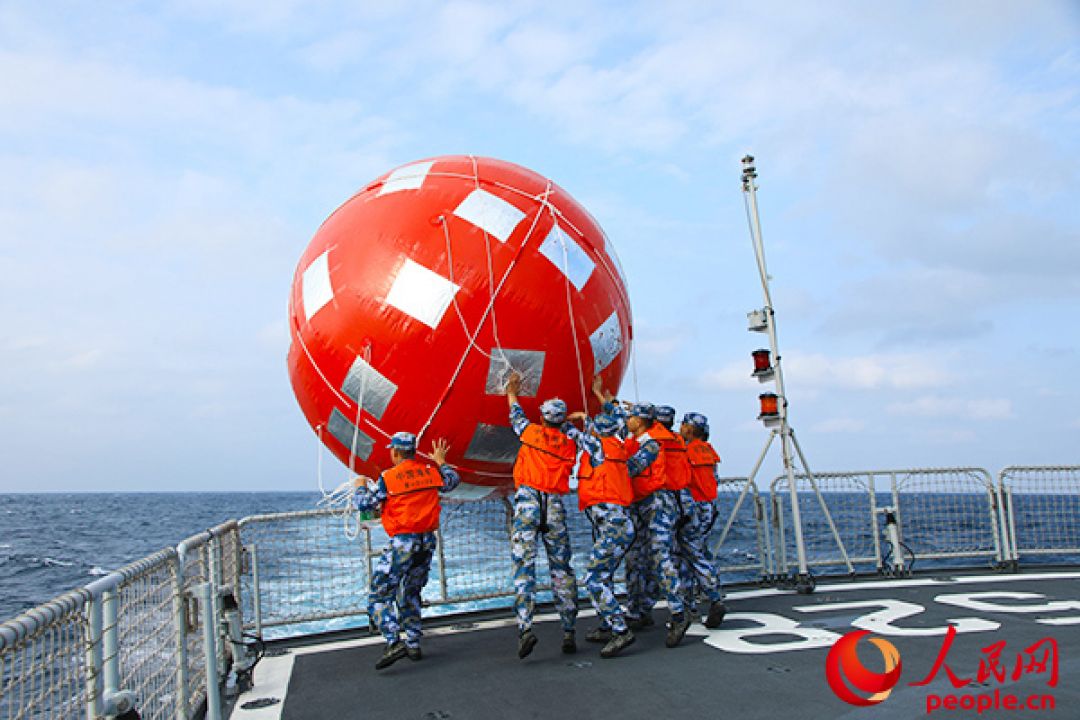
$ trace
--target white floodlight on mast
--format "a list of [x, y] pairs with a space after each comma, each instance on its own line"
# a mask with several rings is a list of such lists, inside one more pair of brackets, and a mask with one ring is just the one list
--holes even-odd
[[767, 332], [773, 361], [769, 361], [770, 351], [759, 350], [754, 353], [755, 368], [754, 375], [761, 382], [776, 381], [776, 394], [761, 394], [761, 419], [771, 432], [749, 477], [747, 489], [752, 485], [774, 439], [779, 435], [781, 442], [782, 458], [790, 496], [790, 503], [797, 555], [798, 568], [794, 583], [799, 593], [811, 593], [814, 588], [814, 581], [809, 571], [801, 518], [793, 452], [797, 453], [806, 477], [819, 501], [826, 520], [849, 572], [854, 570], [825, 503], [821, 495], [788, 419], [788, 405], [778, 344], [774, 309], [770, 291], [770, 277], [767, 270], [757, 203], [755, 182], [757, 174], [753, 156], [747, 155], [742, 160], [742, 188], [747, 205], [747, 216], [765, 301], [764, 307], [748, 314], [749, 330], [755, 332]]

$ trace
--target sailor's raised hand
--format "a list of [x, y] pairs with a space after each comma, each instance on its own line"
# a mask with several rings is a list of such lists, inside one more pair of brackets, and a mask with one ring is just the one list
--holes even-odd
[[433, 442], [431, 455], [436, 464], [440, 467], [445, 464], [449, 448], [449, 444], [445, 438], [439, 438]]

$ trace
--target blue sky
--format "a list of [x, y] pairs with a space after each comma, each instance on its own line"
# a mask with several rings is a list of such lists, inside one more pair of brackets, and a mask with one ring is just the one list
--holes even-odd
[[[8, 326], [0, 339], [0, 490], [315, 489], [316, 444], [292, 397], [285, 369], [287, 296], [296, 261], [324, 217], [363, 184], [397, 165], [432, 155], [470, 153], [508, 159], [553, 178], [592, 211], [618, 248], [634, 304], [640, 396], [709, 414], [726, 475], [746, 474], [764, 443], [749, 355], [765, 338], [746, 331], [745, 313], [762, 304], [739, 186], [740, 156], [757, 155], [763, 225], [794, 425], [814, 470], [1026, 464], [1076, 464], [1080, 396], [1080, 8], [1072, 2], [826, 3], [389, 3], [181, 0], [161, 3], [0, 3], [0, 308]], [[325, 480], [335, 486], [346, 474], [335, 461]], [[764, 475], [779, 472], [775, 453]]]

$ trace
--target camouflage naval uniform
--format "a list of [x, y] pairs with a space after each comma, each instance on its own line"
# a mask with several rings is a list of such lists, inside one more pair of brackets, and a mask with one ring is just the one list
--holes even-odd
[[684, 608], [682, 583], [674, 553], [674, 527], [679, 515], [672, 491], [660, 489], [633, 505], [636, 526], [645, 528], [645, 542], [627, 557], [628, 599], [628, 615], [635, 618], [649, 614], [661, 594], [667, 598], [672, 615], [682, 614]]
[[[368, 612], [371, 624], [378, 627], [389, 646], [397, 642], [403, 629], [406, 635], [405, 644], [411, 648], [418, 648], [421, 636], [421, 591], [427, 582], [433, 553], [436, 548], [436, 532], [404, 533], [389, 537], [389, 543], [376, 562], [372, 573], [368, 598]], [[387, 488], [381, 475], [375, 489], [359, 488], [355, 500], [356, 508], [362, 511], [373, 511], [387, 500]], [[444, 483], [439, 492], [450, 492], [459, 485], [460, 475], [447, 464], [438, 469]]]
[[678, 534], [678, 555], [679, 569], [684, 592], [690, 609], [694, 607], [698, 593], [704, 594], [710, 603], [724, 600], [725, 596], [709, 543], [709, 535], [715, 523], [719, 510], [714, 500], [698, 502], [688, 497], [690, 512], [689, 521], [683, 526]]
[[[680, 615], [684, 611], [683, 589], [678, 567], [674, 555], [674, 527], [678, 518], [678, 509], [672, 492], [660, 489], [633, 504], [630, 508], [637, 538], [626, 555], [627, 597], [626, 617], [632, 622], [649, 615], [661, 593], [667, 599], [671, 615]], [[624, 425], [627, 412], [619, 406], [609, 403], [604, 405], [604, 411], [613, 415]], [[637, 475], [648, 466], [651, 462], [630, 468], [631, 476]], [[660, 454], [657, 446], [654, 454]], [[645, 445], [655, 445], [654, 441]]]
[[[515, 594], [514, 608], [520, 634], [530, 630], [535, 609], [537, 540], [538, 536], [543, 539], [549, 566], [555, 605], [561, 619], [564, 633], [573, 633], [577, 615], [577, 583], [571, 564], [572, 554], [565, 510], [562, 495], [543, 492], [522, 484], [513, 495], [513, 512], [511, 542], [511, 553]], [[560, 430], [597, 464], [604, 461], [600, 441], [565, 422]], [[520, 437], [530, 423], [521, 406], [515, 403], [510, 409], [510, 418], [513, 429]]]
[[610, 503], [599, 503], [585, 510], [595, 530], [596, 537], [589, 558], [584, 579], [585, 585], [599, 617], [601, 627], [610, 629], [617, 633], [625, 633], [627, 628], [621, 608], [615, 596], [613, 576], [618, 565], [622, 560], [634, 537], [634, 527], [627, 508]]
[[[615, 597], [614, 584], [614, 574], [619, 564], [630, 552], [635, 540], [635, 527], [630, 508], [610, 503], [600, 503], [587, 508], [586, 512], [595, 530], [596, 537], [590, 556], [584, 580], [588, 592], [600, 619], [600, 627], [610, 629], [619, 635], [628, 630], [621, 607]], [[655, 460], [657, 447], [653, 445], [647, 445], [626, 460], [630, 476], [636, 475]]]

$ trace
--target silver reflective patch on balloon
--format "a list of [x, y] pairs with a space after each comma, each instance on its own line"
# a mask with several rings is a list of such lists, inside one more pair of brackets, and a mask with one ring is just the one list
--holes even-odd
[[420, 189], [434, 163], [430, 162], [414, 163], [399, 168], [390, 173], [378, 192], [377, 197], [405, 190]]
[[460, 286], [408, 258], [401, 267], [386, 298], [386, 303], [396, 308], [427, 325], [433, 329], [437, 327]]
[[536, 397], [541, 380], [545, 359], [545, 351], [501, 349], [497, 347], [492, 349], [485, 390], [488, 395], [504, 395], [506, 384], [512, 372], [516, 371], [523, 377], [519, 397]]
[[469, 222], [505, 243], [525, 216], [523, 212], [505, 200], [482, 189], [476, 189], [471, 192], [454, 211], [455, 215]]
[[333, 291], [329, 274], [328, 261], [329, 250], [314, 260], [302, 274], [302, 298], [305, 317], [309, 322], [316, 313], [333, 299]]
[[598, 373], [607, 367], [619, 354], [623, 347], [621, 328], [618, 317], [617, 312], [612, 312], [605, 322], [590, 335], [590, 342], [592, 347], [594, 359], [594, 373]]
[[357, 429], [355, 425], [348, 419], [335, 407], [328, 422], [327, 429], [346, 449], [353, 450], [355, 441], [355, 457], [366, 461], [370, 456], [374, 448], [374, 440], [362, 431]]
[[515, 460], [521, 443], [511, 427], [491, 425], [479, 422], [464, 457], [468, 460], [476, 460], [497, 463], [509, 463]]
[[397, 386], [376, 370], [362, 358], [358, 356], [351, 367], [341, 387], [342, 392], [360, 405], [363, 410], [378, 419], [382, 419], [383, 414], [397, 390]]
[[540, 254], [549, 260], [561, 272], [567, 277], [579, 292], [583, 289], [595, 268], [595, 264], [577, 242], [555, 224], [539, 248]]

